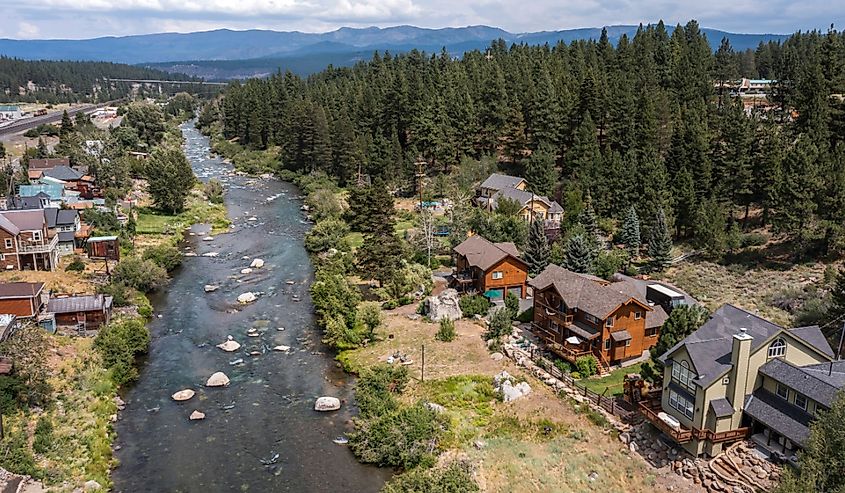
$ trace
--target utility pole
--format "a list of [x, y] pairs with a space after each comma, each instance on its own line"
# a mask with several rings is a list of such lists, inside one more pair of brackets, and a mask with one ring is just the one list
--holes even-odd
[[421, 382], [425, 382], [424, 371], [425, 373], [425, 346], [424, 343], [421, 347], [422, 353], [421, 362]]

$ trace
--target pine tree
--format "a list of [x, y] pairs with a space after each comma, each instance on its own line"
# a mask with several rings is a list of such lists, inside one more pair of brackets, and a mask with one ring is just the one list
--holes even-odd
[[64, 110], [62, 115], [60, 131], [60, 136], [65, 136], [74, 130], [73, 123], [67, 111], [68, 110]]
[[837, 321], [839, 327], [845, 322], [840, 318], [845, 317], [845, 267], [840, 267], [833, 286], [830, 291], [831, 304], [828, 314], [828, 319], [831, 321]]
[[523, 258], [528, 265], [529, 269], [529, 275], [532, 277], [539, 275], [546, 267], [549, 263], [550, 255], [550, 247], [545, 232], [544, 224], [542, 220], [534, 220], [531, 224], [529, 231], [525, 250], [523, 253]]
[[579, 215], [578, 218], [578, 223], [584, 228], [585, 234], [585, 239], [591, 243], [594, 247], [598, 245], [599, 241], [599, 230], [597, 217], [593, 209], [590, 196], [587, 196], [586, 205]]
[[588, 240], [582, 235], [578, 234], [570, 237], [567, 243], [564, 267], [571, 271], [579, 273], [591, 273], [596, 254], [594, 249]]
[[653, 270], [658, 271], [662, 271], [670, 264], [671, 258], [671, 254], [672, 242], [666, 222], [665, 214], [662, 209], [658, 211], [648, 244], [648, 253], [651, 258], [651, 265]]
[[635, 209], [632, 205], [627, 211], [624, 219], [620, 233], [620, 240], [625, 246], [630, 258], [634, 259], [639, 255], [639, 251], [642, 243], [641, 239], [639, 219]]
[[36, 154], [36, 158], [42, 159], [50, 157], [50, 152], [48, 148], [46, 143], [42, 137], [39, 137], [37, 145]]
[[797, 241], [796, 257], [803, 255], [804, 249], [814, 234], [813, 228], [818, 204], [815, 200], [820, 184], [820, 171], [818, 166], [819, 152], [812, 139], [802, 134], [787, 152], [782, 165], [782, 171], [779, 182], [776, 187], [776, 201], [777, 207], [773, 220], [777, 229]]
[[538, 195], [549, 196], [554, 192], [557, 176], [557, 172], [555, 166], [554, 154], [549, 148], [544, 146], [543, 148], [534, 152], [526, 162], [524, 175], [529, 185], [530, 190]]
[[358, 267], [363, 276], [377, 280], [382, 287], [396, 275], [401, 266], [402, 254], [402, 244], [395, 231], [394, 206], [393, 196], [389, 193], [384, 182], [378, 181], [369, 188], [369, 215], [364, 219], [361, 229], [364, 234], [364, 243], [358, 251]]

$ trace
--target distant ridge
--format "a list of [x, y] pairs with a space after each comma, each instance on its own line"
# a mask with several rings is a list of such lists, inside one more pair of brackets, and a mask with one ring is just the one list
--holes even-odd
[[[240, 31], [225, 29], [188, 33], [166, 33], [73, 40], [52, 39], [42, 40], [24, 40], [0, 39], [0, 55], [25, 59], [108, 61], [135, 64], [153, 64], [165, 69], [174, 62], [187, 66], [190, 61], [235, 61], [265, 59], [259, 72], [287, 67], [284, 60], [301, 60], [311, 56], [339, 65], [349, 65], [366, 54], [367, 58], [376, 50], [388, 50], [393, 53], [406, 52], [412, 49], [437, 52], [444, 48], [456, 56], [475, 49], [484, 49], [492, 41], [500, 38], [509, 43], [552, 44], [583, 39], [598, 39], [603, 28], [586, 28], [528, 33], [511, 33], [501, 29], [482, 25], [453, 28], [432, 29], [409, 26], [354, 28], [345, 27], [327, 33], [306, 33], [295, 31], [250, 30]], [[713, 48], [726, 36], [737, 51], [755, 47], [761, 42], [785, 40], [788, 35], [730, 33], [714, 29], [702, 28]], [[615, 43], [623, 34], [633, 37], [639, 27], [633, 25], [607, 26], [609, 39]], [[318, 61], [301, 70], [293, 68], [294, 72], [307, 73], [324, 64]], [[221, 78], [237, 75], [220, 73]], [[666, 26], [671, 33], [672, 26]]]

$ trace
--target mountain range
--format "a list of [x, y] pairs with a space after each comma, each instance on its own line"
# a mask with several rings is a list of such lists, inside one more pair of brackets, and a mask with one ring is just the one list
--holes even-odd
[[[25, 59], [70, 60], [93, 60], [146, 65], [208, 78], [222, 79], [264, 75], [280, 69], [306, 74], [320, 70], [330, 63], [337, 66], [351, 65], [359, 60], [370, 58], [374, 51], [406, 52], [413, 49], [436, 53], [445, 48], [453, 55], [487, 47], [493, 40], [502, 39], [509, 43], [541, 44], [600, 38], [602, 28], [587, 28], [527, 33], [511, 33], [499, 28], [484, 26], [432, 29], [409, 26], [346, 28], [324, 33], [306, 33], [295, 31], [250, 30], [238, 31], [225, 29], [187, 33], [165, 33], [73, 40], [56, 39], [34, 40], [0, 39], [0, 55]], [[755, 48], [761, 42], [785, 40], [788, 36], [777, 34], [743, 34], [703, 28], [714, 50], [723, 37], [727, 37], [735, 49]], [[609, 40], [615, 43], [624, 34], [631, 37], [637, 32], [638, 25], [607, 26]]]

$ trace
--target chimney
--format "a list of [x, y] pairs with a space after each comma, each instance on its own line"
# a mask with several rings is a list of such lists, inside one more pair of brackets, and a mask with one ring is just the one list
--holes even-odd
[[733, 407], [734, 413], [732, 420], [732, 428], [738, 427], [745, 396], [748, 390], [749, 377], [750, 355], [753, 337], [747, 333], [747, 329], [743, 327], [732, 339], [731, 361], [732, 369], [728, 374], [730, 379], [726, 391], [726, 396]]

